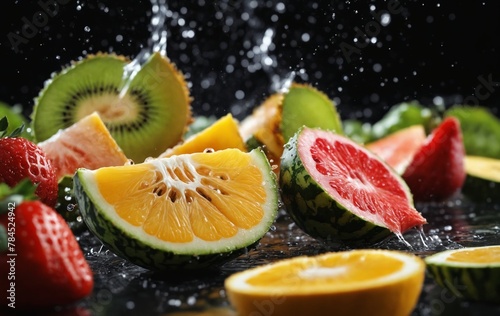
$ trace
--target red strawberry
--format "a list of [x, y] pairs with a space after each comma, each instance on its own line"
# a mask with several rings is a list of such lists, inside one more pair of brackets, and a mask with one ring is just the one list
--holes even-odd
[[[89, 295], [93, 287], [93, 274], [71, 230], [63, 218], [52, 208], [39, 201], [24, 201], [19, 204], [13, 202], [8, 204], [9, 212], [0, 215], [0, 224], [5, 226], [9, 237], [14, 237], [9, 242], [7, 251], [0, 255], [0, 274], [6, 278], [0, 283], [1, 292], [5, 294], [0, 301], [3, 306], [15, 307], [17, 309], [32, 309], [45, 308], [72, 303]], [[16, 299], [10, 299], [11, 295]]]
[[429, 135], [425, 143], [419, 150], [414, 157], [412, 161], [403, 174], [403, 178], [408, 185], [414, 197], [415, 201], [442, 201], [448, 199], [460, 189], [464, 182], [466, 175], [464, 167], [464, 159], [465, 153], [460, 124], [456, 118], [448, 117]]
[[[28, 178], [35, 184], [39, 184], [35, 192], [41, 201], [50, 206], [55, 206], [58, 196], [58, 180], [56, 177], [55, 171], [42, 149], [32, 142], [24, 138], [16, 137], [23, 129], [16, 129], [10, 136], [6, 137], [0, 138], [0, 183], [6, 183], [10, 186], [14, 186], [24, 179]], [[5, 118], [0, 121], [0, 137], [7, 128], [7, 121]]]

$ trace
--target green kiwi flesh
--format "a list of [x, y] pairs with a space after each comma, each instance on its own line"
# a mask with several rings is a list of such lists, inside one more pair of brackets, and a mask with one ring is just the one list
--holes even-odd
[[334, 103], [323, 93], [309, 85], [294, 83], [289, 90], [284, 96], [282, 103], [282, 108], [281, 129], [285, 143], [303, 126], [314, 128], [320, 128], [337, 132], [342, 134], [342, 125]]
[[35, 102], [32, 118], [34, 135], [37, 142], [46, 140], [60, 130], [68, 127], [87, 115], [97, 111], [117, 143], [128, 157], [137, 163], [142, 162], [148, 157], [156, 157], [170, 147], [174, 147], [181, 139], [191, 119], [189, 91], [182, 75], [171, 62], [156, 52], [145, 63], [130, 83], [124, 94], [120, 96], [124, 83], [123, 79], [124, 69], [128, 62], [125, 58], [111, 54], [100, 54], [90, 56], [65, 69], [48, 81]]

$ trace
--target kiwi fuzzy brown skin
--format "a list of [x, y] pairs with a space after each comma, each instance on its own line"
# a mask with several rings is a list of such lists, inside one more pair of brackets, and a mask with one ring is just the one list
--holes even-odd
[[142, 162], [148, 157], [155, 157], [181, 141], [183, 136], [192, 120], [191, 99], [187, 85], [182, 74], [171, 61], [157, 53], [153, 54], [131, 81], [126, 93], [120, 98], [120, 92], [124, 84], [123, 75], [124, 67], [131, 61], [126, 57], [114, 54], [99, 53], [74, 62], [58, 73], [54, 73], [35, 100], [34, 110], [32, 114], [34, 137], [39, 142], [47, 139], [61, 129], [66, 128], [85, 116], [95, 111], [99, 113], [110, 132], [126, 155], [135, 162]]

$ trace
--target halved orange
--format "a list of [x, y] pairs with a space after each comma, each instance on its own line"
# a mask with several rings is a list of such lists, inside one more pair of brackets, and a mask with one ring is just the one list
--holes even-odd
[[102, 167], [123, 165], [128, 162], [128, 159], [111, 135], [98, 113], [94, 112], [78, 121], [69, 127], [61, 130], [45, 141], [38, 143], [38, 145], [46, 154], [51, 161], [56, 171], [56, 174], [59, 179], [65, 176], [73, 176], [78, 168], [96, 169]]
[[413, 254], [388, 250], [362, 250], [357, 250], [324, 254], [312, 257], [302, 256], [284, 260], [236, 273], [225, 280], [225, 287], [230, 301], [240, 315], [271, 315], [275, 316], [288, 315], [395, 315], [408, 316], [414, 308], [420, 294], [424, 279], [425, 265], [423, 260]]
[[210, 153], [198, 153], [178, 155], [167, 158], [149, 160], [140, 164], [117, 167], [107, 167], [96, 170], [79, 169], [74, 179], [75, 187], [74, 193], [84, 220], [91, 231], [116, 253], [143, 267], [159, 270], [174, 268], [200, 268], [224, 262], [258, 241], [268, 231], [276, 216], [278, 207], [278, 192], [276, 178], [264, 153], [259, 148], [248, 153], [237, 149], [226, 149]]
[[187, 154], [199, 152], [202, 152], [207, 149], [218, 150], [232, 148], [236, 148], [246, 152], [246, 147], [238, 128], [238, 123], [230, 113], [216, 120], [214, 123], [203, 130], [193, 135], [180, 144], [172, 148], [168, 149], [159, 156], [162, 157], [168, 157], [174, 155]]

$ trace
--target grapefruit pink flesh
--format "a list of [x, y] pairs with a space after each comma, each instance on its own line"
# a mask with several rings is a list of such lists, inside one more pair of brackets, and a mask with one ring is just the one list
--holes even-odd
[[381, 158], [399, 174], [402, 174], [420, 148], [425, 143], [426, 137], [425, 128], [421, 125], [414, 125], [396, 132], [366, 145], [367, 148], [376, 154]]
[[360, 145], [345, 137], [331, 133], [316, 130], [308, 130], [308, 135], [299, 139], [299, 152], [309, 173], [337, 202], [356, 215], [377, 225], [385, 227], [395, 233], [400, 234], [413, 227], [425, 224], [427, 222], [414, 207], [411, 195], [404, 181], [390, 168], [385, 164], [374, 154]]

